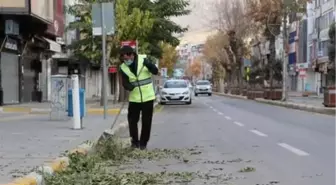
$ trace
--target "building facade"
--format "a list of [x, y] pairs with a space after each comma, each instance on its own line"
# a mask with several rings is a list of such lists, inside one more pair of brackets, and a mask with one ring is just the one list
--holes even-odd
[[[50, 74], [52, 56], [56, 53], [62, 52], [60, 44], [56, 42], [57, 38], [62, 35], [64, 30], [63, 23], [63, 0], [1, 0], [0, 19], [0, 53], [0, 105], [5, 104], [11, 104], [36, 101], [42, 101], [44, 97], [48, 97], [48, 74]], [[50, 64], [46, 63], [48, 60]]]
[[307, 51], [309, 63], [309, 71], [312, 71], [312, 74], [308, 77], [308, 81], [312, 84], [312, 89], [315, 89], [315, 92], [318, 94], [322, 93], [327, 84], [326, 79], [327, 68], [328, 58], [328, 47], [329, 39], [328, 35], [329, 27], [331, 23], [335, 22], [336, 0], [314, 0], [309, 9], [308, 9], [310, 17], [308, 19], [308, 47]]

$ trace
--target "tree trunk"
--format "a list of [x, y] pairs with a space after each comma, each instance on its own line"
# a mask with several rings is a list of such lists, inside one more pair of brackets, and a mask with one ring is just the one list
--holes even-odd
[[270, 88], [272, 92], [273, 86], [273, 77], [274, 71], [273, 67], [274, 65], [276, 52], [275, 49], [275, 37], [276, 36], [270, 35], [269, 40], [269, 45], [270, 55], [268, 63], [269, 61], [269, 66], [270, 82]]
[[218, 83], [219, 83], [218, 87], [218, 91], [221, 93], [225, 92], [224, 91], [224, 79], [222, 78], [220, 78]]
[[237, 78], [239, 90], [239, 94], [242, 94], [243, 89], [243, 85], [242, 70], [242, 64], [240, 62], [240, 57], [237, 56], [239, 62], [236, 64], [238, 65], [237, 68]]

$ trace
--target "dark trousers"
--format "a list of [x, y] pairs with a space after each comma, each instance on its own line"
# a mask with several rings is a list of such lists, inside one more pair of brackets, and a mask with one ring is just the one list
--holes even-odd
[[[152, 123], [153, 111], [153, 106], [154, 100], [146, 102], [141, 103], [129, 102], [128, 113], [128, 120], [130, 137], [132, 138], [132, 144], [136, 145], [145, 146], [146, 146], [148, 141], [149, 141], [150, 137]], [[138, 122], [140, 118], [140, 113], [141, 112], [142, 121], [142, 126], [140, 140], [139, 142], [138, 127]]]

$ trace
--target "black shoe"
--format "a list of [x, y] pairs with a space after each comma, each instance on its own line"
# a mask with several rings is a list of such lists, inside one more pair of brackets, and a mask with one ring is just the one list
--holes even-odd
[[141, 142], [140, 140], [139, 147], [141, 150], [145, 150], [147, 147], [147, 142]]
[[146, 149], [146, 145], [140, 145], [140, 150], [145, 150]]
[[131, 146], [131, 148], [135, 148], [133, 149], [139, 148], [139, 143], [133, 143], [132, 141]]

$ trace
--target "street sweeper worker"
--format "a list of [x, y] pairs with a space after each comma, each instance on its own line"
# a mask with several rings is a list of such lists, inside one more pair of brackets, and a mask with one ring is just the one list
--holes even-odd
[[[120, 66], [120, 70], [122, 78], [122, 84], [125, 90], [129, 91], [129, 97], [128, 116], [127, 114], [129, 128], [129, 132], [131, 139], [131, 146], [135, 148], [146, 149], [150, 137], [152, 122], [154, 101], [156, 98], [152, 79], [152, 75], [158, 75], [158, 69], [155, 64], [151, 63], [147, 58], [141, 57], [137, 54], [133, 48], [129, 46], [123, 46], [120, 51], [120, 56], [122, 63]], [[138, 124], [140, 116], [141, 112], [142, 126], [140, 139], [138, 133]]]

